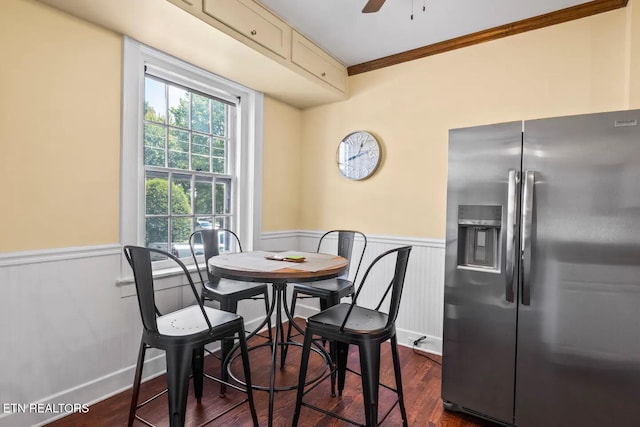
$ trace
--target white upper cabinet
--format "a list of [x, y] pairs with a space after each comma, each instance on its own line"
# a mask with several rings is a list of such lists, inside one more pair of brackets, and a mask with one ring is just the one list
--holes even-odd
[[325, 52], [303, 36], [295, 31], [293, 31], [291, 55], [291, 61], [306, 71], [323, 80], [341, 91], [345, 91], [346, 86], [347, 74], [345, 67]]
[[291, 29], [286, 23], [252, 0], [203, 0], [202, 11], [208, 15], [273, 52], [286, 59], [289, 57], [289, 53], [291, 41]]
[[285, 22], [254, 0], [167, 0], [217, 29], [222, 31], [269, 58], [274, 59], [289, 70], [323, 87], [340, 96], [345, 96], [347, 92], [347, 69], [342, 64], [292, 28]]

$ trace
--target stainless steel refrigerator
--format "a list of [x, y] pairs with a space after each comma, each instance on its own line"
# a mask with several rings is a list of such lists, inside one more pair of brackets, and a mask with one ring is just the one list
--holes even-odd
[[442, 396], [445, 408], [468, 412], [500, 423], [522, 427], [640, 426], [640, 110], [504, 123], [450, 131], [447, 205]]

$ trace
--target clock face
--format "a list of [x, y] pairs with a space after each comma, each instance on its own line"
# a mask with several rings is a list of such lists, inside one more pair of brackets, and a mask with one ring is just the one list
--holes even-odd
[[370, 133], [363, 131], [357, 131], [348, 135], [340, 142], [337, 153], [337, 161], [339, 169], [342, 175], [353, 180], [362, 180], [372, 175], [377, 168], [380, 162], [380, 147], [378, 141]]

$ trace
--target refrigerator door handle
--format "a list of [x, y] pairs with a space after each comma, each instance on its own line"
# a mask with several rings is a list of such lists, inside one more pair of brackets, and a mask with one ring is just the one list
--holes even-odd
[[505, 298], [507, 302], [514, 302], [514, 291], [513, 287], [514, 283], [515, 264], [516, 250], [515, 252], [517, 215], [518, 190], [518, 186], [520, 179], [520, 172], [516, 170], [510, 170], [508, 176], [508, 191], [507, 210], [506, 241], [506, 269], [505, 292]]
[[533, 202], [535, 179], [535, 171], [524, 171], [523, 182], [524, 180], [523, 197], [521, 228], [521, 257], [522, 279], [522, 296], [521, 301], [523, 305], [530, 306], [530, 284], [531, 262], [531, 244], [532, 228]]

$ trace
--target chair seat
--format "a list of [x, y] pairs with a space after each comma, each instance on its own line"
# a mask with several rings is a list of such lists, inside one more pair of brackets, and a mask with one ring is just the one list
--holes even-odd
[[[377, 334], [385, 332], [388, 320], [388, 315], [384, 313], [358, 306], [354, 306], [344, 329], [344, 334]], [[342, 303], [329, 308], [307, 319], [307, 326], [312, 328], [316, 326], [320, 327], [325, 330], [328, 329], [334, 329], [338, 330], [347, 315], [350, 305]]]
[[294, 289], [302, 293], [309, 295], [318, 296], [318, 297], [329, 296], [333, 294], [339, 298], [337, 299], [353, 294], [354, 288], [353, 282], [345, 279], [338, 278], [336, 279], [331, 279], [307, 283], [297, 283], [294, 285]]
[[[172, 336], [186, 336], [208, 331], [208, 326], [200, 308], [198, 305], [193, 305], [165, 315], [158, 317], [157, 322], [158, 332], [163, 335]], [[219, 326], [231, 322], [237, 321], [240, 317], [239, 315], [211, 308], [205, 306], [204, 308], [209, 319], [212, 325]]]
[[244, 282], [226, 279], [220, 279], [217, 281], [207, 281], [204, 285], [204, 291], [217, 295], [228, 296], [239, 294], [247, 295], [251, 296], [263, 294], [267, 288], [266, 284], [262, 283]]

